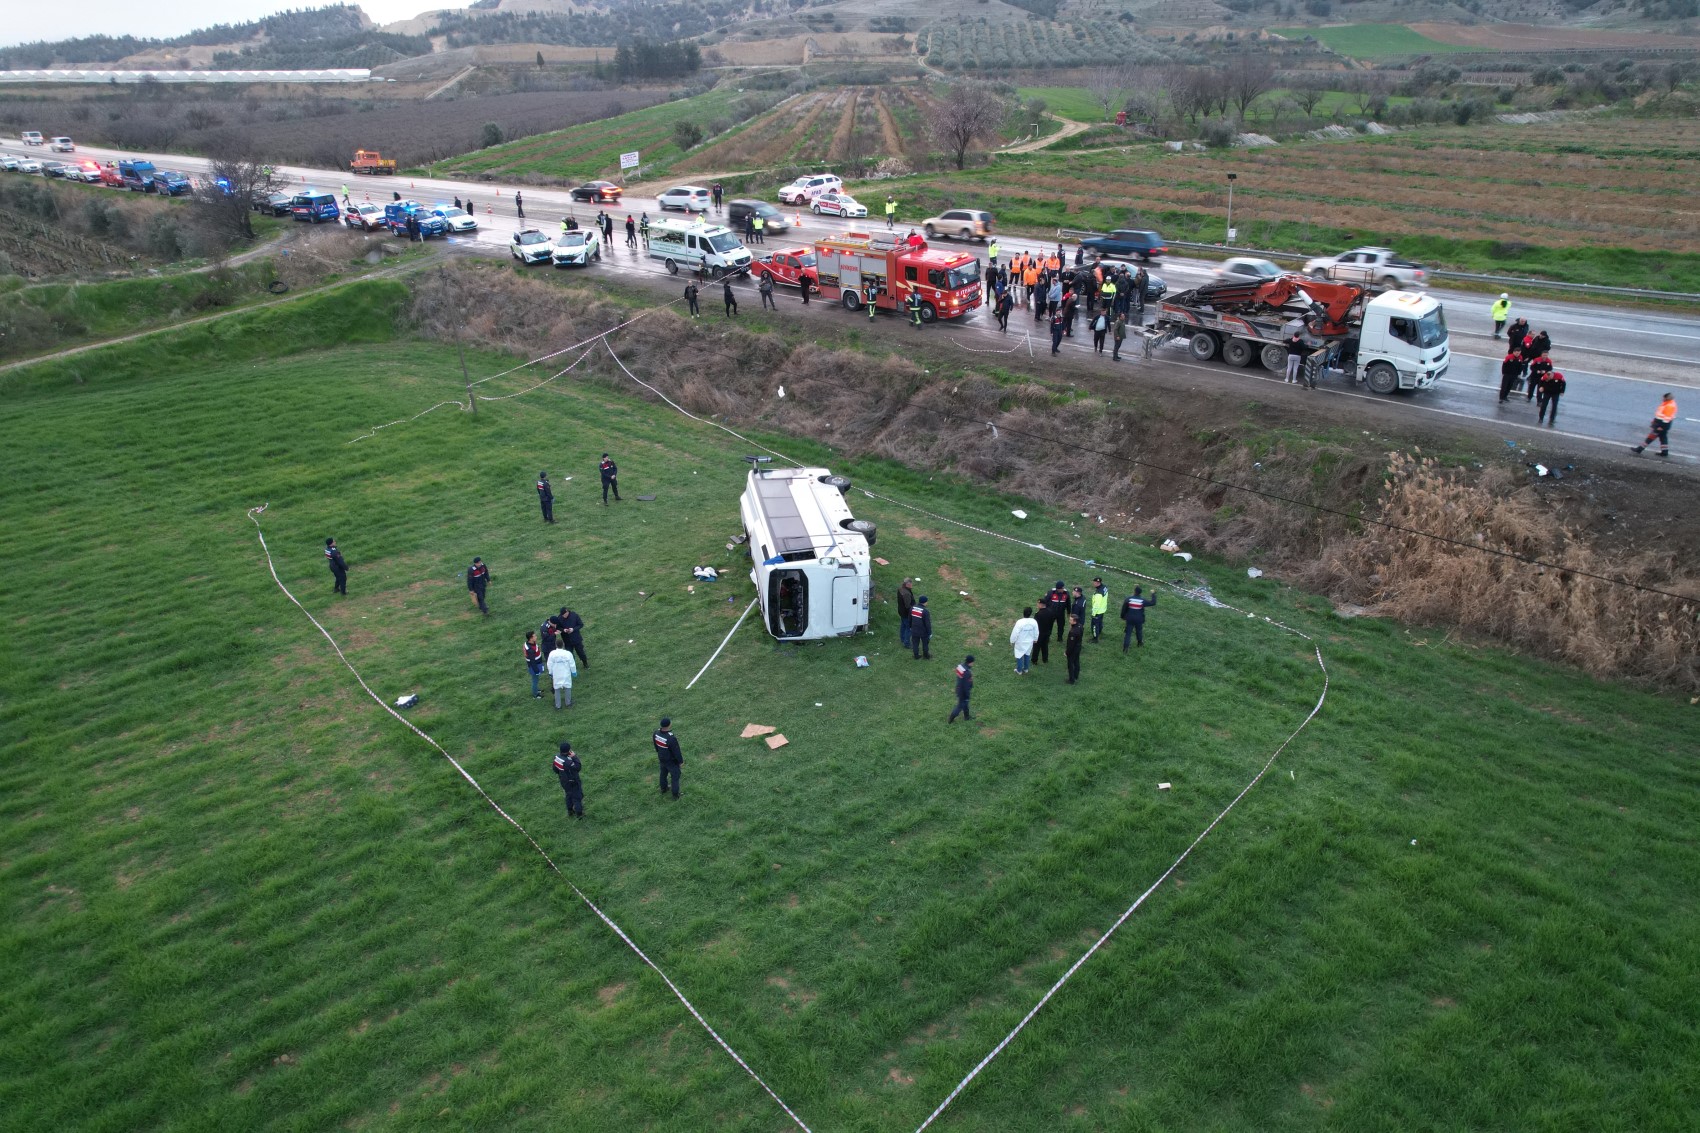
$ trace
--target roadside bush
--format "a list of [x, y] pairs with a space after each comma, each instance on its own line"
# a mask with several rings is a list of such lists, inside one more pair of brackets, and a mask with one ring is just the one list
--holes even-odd
[[1238, 124], [1227, 118], [1219, 118], [1205, 121], [1199, 130], [1204, 143], [1212, 148], [1223, 149], [1231, 147], [1239, 131]]
[[502, 144], [505, 140], [505, 135], [500, 125], [494, 122], [487, 122], [482, 129], [480, 147], [487, 148]]
[[676, 122], [673, 129], [673, 139], [678, 148], [682, 151], [687, 151], [693, 148], [703, 140], [704, 134], [702, 128], [693, 122], [685, 121]]

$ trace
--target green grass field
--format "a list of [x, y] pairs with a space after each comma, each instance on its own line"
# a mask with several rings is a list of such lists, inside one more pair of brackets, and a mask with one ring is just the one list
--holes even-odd
[[[279, 573], [384, 698], [418, 691], [412, 713], [633, 937], [816, 1130], [911, 1129], [1227, 802], [1308, 712], [1322, 684], [1306, 643], [1237, 614], [1165, 594], [1141, 652], [1088, 644], [1082, 684], [1065, 686], [1060, 657], [1017, 682], [1004, 643], [1012, 616], [1059, 575], [1084, 582], [1090, 571], [851, 493], [858, 513], [881, 523], [874, 635], [826, 644], [778, 645], [748, 622], [696, 690], [682, 691], [750, 598], [733, 535], [746, 445], [591, 375], [463, 414], [447, 408], [351, 444], [350, 439], [458, 393], [456, 354], [393, 331], [403, 286], [379, 281], [85, 363], [38, 366], [0, 378], [0, 433], [14, 470], [0, 507], [8, 633], [1, 639], [0, 1012], [0, 1125], [17, 1129], [782, 1130], [789, 1122], [445, 762], [371, 703], [269, 576], [246, 509], [258, 504]], [[1429, 633], [1332, 615], [1322, 601], [1198, 561], [1220, 596], [1316, 634], [1334, 683], [1324, 710], [1263, 783], [934, 1127], [955, 1130], [1689, 1129], [1700, 1001], [1693, 708]], [[1176, 561], [1041, 512], [1019, 525], [1007, 500], [887, 464], [849, 465], [801, 441], [761, 439], [929, 509], [1157, 574]], [[564, 602], [584, 612], [591, 664], [567, 713], [531, 699], [519, 652], [522, 632]], [[889, 599], [901, 575], [918, 575], [939, 623], [930, 664], [899, 653]], [[687, 753], [681, 802], [657, 799], [647, 730], [670, 711]], [[588, 820], [568, 825], [548, 760], [562, 737], [584, 754]], [[948, 725], [951, 663], [979, 654], [976, 723]], [[460, 574], [474, 553], [492, 564], [491, 617], [471, 609]], [[594, 496], [596, 455], [617, 455], [627, 502], [604, 510]], [[333, 598], [320, 551], [333, 533], [352, 564], [348, 598]], [[541, 526], [530, 483], [540, 466], [553, 473], [559, 525]], [[748, 721], [778, 726], [788, 748], [737, 738]], [[660, 312], [644, 334], [715, 335]], [[724, 582], [689, 586], [696, 563], [726, 567]], [[536, 380], [522, 372], [483, 388], [512, 393]], [[512, 361], [473, 353], [475, 377]]]
[[1295, 40], [1310, 36], [1337, 52], [1355, 58], [1369, 58], [1396, 55], [1439, 54], [1471, 52], [1482, 49], [1444, 43], [1423, 35], [1404, 25], [1371, 23], [1312, 28], [1299, 27], [1269, 29], [1275, 33]]
[[1102, 108], [1093, 98], [1090, 91], [1081, 87], [1021, 87], [1017, 92], [1022, 99], [1040, 98], [1045, 101], [1050, 112], [1064, 118], [1091, 123], [1102, 122], [1105, 118]]
[[462, 176], [488, 172], [507, 177], [532, 173], [572, 179], [613, 178], [620, 174], [619, 160], [621, 153], [638, 151], [646, 174], [660, 174], [682, 154], [673, 141], [673, 125], [684, 120], [702, 125], [725, 113], [741, 92], [723, 87], [697, 96], [665, 103], [585, 125], [539, 135], [462, 155], [434, 164], [428, 172], [433, 176]]

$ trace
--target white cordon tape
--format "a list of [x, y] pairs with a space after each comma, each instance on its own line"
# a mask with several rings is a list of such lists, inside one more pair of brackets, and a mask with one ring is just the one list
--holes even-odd
[[[1292, 733], [1278, 746], [1252, 778], [1145, 891], [1136, 898], [1114, 923], [1075, 961], [1004, 1038], [977, 1064], [914, 1132], [924, 1133], [972, 1082], [1004, 1050], [1063, 986], [1184, 862], [1199, 845], [1260, 782], [1278, 758], [1323, 709], [1331, 680], [1319, 648], [1309, 634], [1263, 615], [1263, 622], [1310, 642], [1324, 682], [1316, 703]], [[863, 488], [866, 495], [949, 524], [1084, 565], [1141, 578], [1195, 599], [1201, 596], [1157, 576], [1084, 558], [935, 513]], [[610, 355], [631, 380], [653, 393], [686, 417], [718, 428], [743, 442], [797, 466], [803, 466], [791, 457], [755, 443], [725, 425], [696, 416], [632, 373], [604, 341]], [[1255, 617], [1253, 613], [1212, 598], [1211, 605]]]
[[371, 689], [329, 632], [300, 602], [278, 576], [264, 536], [259, 517], [266, 505], [248, 510], [248, 516], [254, 524], [272, 578], [285, 595], [321, 633], [366, 694], [381, 708], [444, 757], [489, 806], [527, 841], [547, 865], [598, 918], [647, 966], [659, 976], [679, 1001], [708, 1034], [779, 1106], [804, 1133], [812, 1133], [808, 1126], [716, 1031], [661, 968], [563, 872], [539, 843], [483, 789], [464, 767], [433, 738], [414, 725]]
[[751, 610], [757, 603], [757, 599], [752, 599], [737, 621], [708, 660], [686, 686], [688, 692], [719, 656], [743, 622]]

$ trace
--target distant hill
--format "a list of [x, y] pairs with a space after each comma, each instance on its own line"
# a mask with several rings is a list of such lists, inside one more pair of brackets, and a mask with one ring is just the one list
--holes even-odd
[[[237, 53], [245, 46], [261, 48], [274, 43], [288, 46], [289, 52], [348, 52], [364, 42], [375, 42], [406, 37], [389, 37], [375, 30], [374, 25], [357, 5], [337, 5], [311, 10], [281, 12], [258, 20], [237, 24], [217, 24], [168, 39], [95, 35], [54, 42], [41, 41], [0, 49], [0, 68], [19, 69], [112, 64], [140, 54], [167, 55], [173, 50], [200, 47], [226, 47]], [[355, 65], [314, 62], [308, 66]], [[255, 66], [296, 65], [256, 62]], [[395, 45], [396, 51], [415, 45]], [[430, 50], [428, 41], [423, 41], [425, 52]]]

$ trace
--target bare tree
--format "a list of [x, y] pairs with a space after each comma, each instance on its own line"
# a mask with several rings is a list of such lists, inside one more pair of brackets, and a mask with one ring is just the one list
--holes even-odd
[[207, 172], [197, 185], [196, 197], [217, 229], [226, 236], [250, 240], [254, 238], [252, 220], [255, 199], [271, 191], [273, 176], [271, 167], [260, 160], [250, 146], [235, 136], [226, 135], [215, 139], [208, 147], [210, 159]]
[[1233, 103], [1237, 107], [1240, 120], [1245, 121], [1251, 105], [1270, 90], [1274, 83], [1276, 71], [1272, 62], [1266, 55], [1240, 58], [1233, 67], [1223, 73], [1225, 85]]
[[1162, 84], [1168, 95], [1171, 109], [1178, 124], [1183, 120], [1196, 124], [1199, 115], [1208, 111], [1208, 105], [1204, 88], [1200, 81], [1200, 68], [1176, 65], [1165, 69], [1162, 78]]
[[1389, 85], [1386, 76], [1372, 72], [1363, 72], [1353, 75], [1350, 89], [1357, 113], [1360, 117], [1383, 112], [1388, 101]]
[[1306, 113], [1307, 120], [1314, 120], [1314, 110], [1324, 99], [1328, 92], [1326, 84], [1308, 76], [1304, 80], [1295, 82], [1291, 88], [1293, 102]]
[[1109, 121], [1114, 111], [1123, 101], [1131, 83], [1131, 75], [1126, 65], [1104, 65], [1093, 67], [1088, 71], [1085, 84], [1086, 88], [1101, 108], [1105, 119]]
[[944, 97], [929, 113], [928, 128], [933, 140], [953, 155], [957, 169], [964, 169], [967, 151], [976, 143], [993, 137], [1005, 117], [1007, 107], [1002, 99], [985, 84], [960, 81], [950, 85]]
[[1142, 68], [1130, 74], [1128, 93], [1123, 107], [1131, 125], [1154, 130], [1161, 112], [1162, 76], [1152, 68]]

